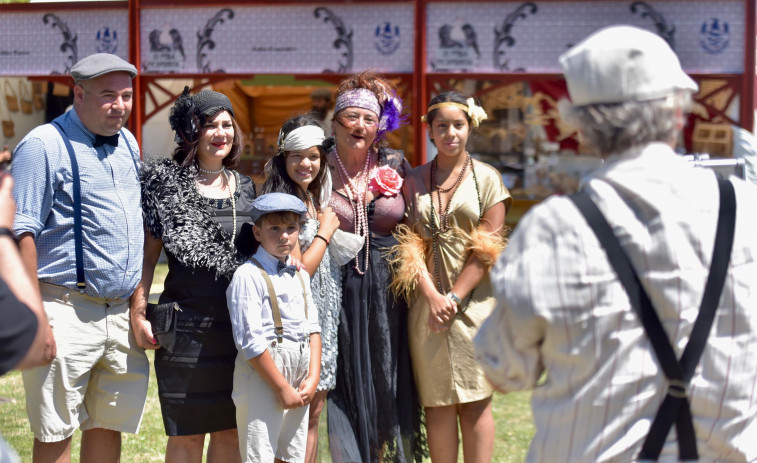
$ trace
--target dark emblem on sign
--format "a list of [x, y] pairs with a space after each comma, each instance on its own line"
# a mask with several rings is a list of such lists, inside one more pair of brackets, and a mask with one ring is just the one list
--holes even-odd
[[374, 43], [377, 50], [384, 55], [389, 55], [395, 52], [398, 48], [400, 44], [400, 31], [399, 26], [393, 25], [389, 22], [384, 22], [384, 23], [376, 27], [375, 34], [375, 39]]
[[[538, 8], [536, 4], [532, 2], [528, 2], [523, 4], [507, 16], [500, 26], [494, 28], [493, 66], [500, 71], [511, 71], [510, 66], [510, 61], [506, 56], [507, 52], [506, 48], [511, 48], [516, 44], [516, 40], [512, 34], [515, 25], [520, 19], [525, 19], [530, 15], [534, 15], [538, 12]], [[525, 68], [518, 68], [513, 71], [525, 71]]]
[[344, 50], [341, 55], [343, 60], [338, 61], [338, 67], [336, 70], [324, 69], [323, 73], [351, 73], [353, 62], [353, 48], [352, 37], [353, 31], [345, 26], [341, 18], [337, 16], [327, 8], [323, 7], [319, 7], [314, 10], [314, 16], [320, 19], [322, 15], [325, 23], [331, 22], [336, 30], [337, 36], [332, 45], [334, 49], [339, 50], [343, 48]]
[[438, 29], [439, 47], [438, 56], [431, 63], [432, 68], [438, 71], [443, 70], [466, 70], [475, 67], [476, 61], [481, 57], [477, 41], [477, 35], [473, 26], [467, 23], [463, 23], [463, 19], [459, 18], [454, 24], [444, 24]]
[[183, 47], [183, 40], [179, 31], [173, 27], [169, 31], [157, 29], [153, 30], [149, 33], [150, 48], [150, 52], [175, 52], [179, 54], [184, 61], [185, 57], [185, 53]]
[[203, 73], [224, 73], [224, 69], [211, 70], [210, 63], [206, 49], [211, 50], [215, 49], [216, 43], [212, 39], [212, 34], [216, 26], [223, 23], [227, 20], [233, 19], [235, 13], [230, 9], [226, 8], [220, 10], [208, 21], [203, 29], [198, 34], [198, 42], [196, 58], [197, 58], [197, 68]]
[[115, 30], [111, 31], [109, 27], [103, 27], [97, 31], [96, 38], [96, 51], [99, 53], [108, 53], [115, 54], [117, 50], [118, 45], [117, 38], [117, 31]]
[[439, 28], [438, 32], [440, 43], [440, 48], [470, 48], [475, 54], [477, 59], [480, 57], [480, 53], [477, 42], [477, 36], [474, 28], [469, 24], [464, 24], [458, 27], [446, 24]]
[[177, 72], [183, 69], [186, 58], [183, 46], [183, 40], [179, 30], [166, 23], [159, 29], [155, 29], [150, 32], [148, 36], [149, 42], [149, 52], [142, 54], [147, 59], [142, 63], [143, 70], [154, 72]]
[[[48, 13], [43, 16], [43, 23], [46, 24], [50, 23], [53, 29], [58, 28], [63, 36], [63, 41], [58, 49], [65, 55], [65, 62], [62, 74], [69, 74], [71, 68], [78, 60], [77, 36], [71, 32], [67, 24], [60, 20], [56, 15]], [[52, 71], [51, 74], [61, 74], [60, 72]]]
[[675, 49], [675, 33], [676, 29], [673, 24], [669, 25], [668, 24], [664, 16], [645, 2], [639, 2], [634, 2], [630, 7], [630, 11], [633, 13], [640, 13], [641, 17], [651, 19], [655, 26], [658, 34], [669, 44], [672, 49]]
[[712, 54], [718, 54], [728, 47], [730, 40], [729, 23], [724, 21], [721, 23], [718, 18], [713, 18], [709, 21], [706, 21], [702, 24], [700, 32], [700, 44], [705, 51]]

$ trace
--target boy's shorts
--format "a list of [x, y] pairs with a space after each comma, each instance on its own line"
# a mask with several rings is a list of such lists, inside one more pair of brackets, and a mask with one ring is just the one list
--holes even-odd
[[[289, 410], [283, 409], [274, 391], [242, 355], [238, 354], [236, 360], [232, 395], [236, 408], [240, 453], [244, 462], [272, 461], [276, 458], [291, 463], [304, 462], [305, 456], [309, 405]], [[309, 370], [310, 348], [308, 341], [296, 342], [285, 340], [280, 344], [273, 341], [268, 350], [276, 365], [287, 381], [296, 389], [306, 377]]]
[[129, 299], [108, 300], [95, 298], [55, 285], [40, 283], [44, 306], [57, 345], [57, 354], [52, 364], [23, 372], [27, 411], [32, 432], [40, 442], [57, 442], [70, 437], [78, 426], [83, 430], [99, 428], [122, 432], [137, 433], [140, 424], [147, 393], [149, 365], [145, 352], [137, 344], [130, 326]]

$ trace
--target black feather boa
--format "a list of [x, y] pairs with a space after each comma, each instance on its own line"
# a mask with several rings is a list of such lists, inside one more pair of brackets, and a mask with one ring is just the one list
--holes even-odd
[[164, 248], [180, 262], [187, 267], [203, 267], [215, 272], [217, 277], [231, 277], [243, 259], [231, 242], [230, 237], [207, 209], [204, 200], [195, 187], [197, 172], [195, 166], [181, 167], [169, 158], [145, 163], [141, 171], [142, 201], [143, 216], [146, 229], [156, 238], [162, 240]]

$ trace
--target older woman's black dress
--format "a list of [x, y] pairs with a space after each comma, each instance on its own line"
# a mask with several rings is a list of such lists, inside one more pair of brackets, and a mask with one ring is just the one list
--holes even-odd
[[[407, 305], [405, 301], [394, 297], [390, 291], [391, 273], [385, 254], [397, 242], [391, 233], [404, 216], [405, 205], [402, 194], [392, 196], [378, 196], [368, 207], [369, 225], [371, 229], [369, 265], [364, 275], [357, 273], [354, 260], [344, 266], [342, 308], [338, 333], [338, 347], [336, 388], [329, 393], [327, 410], [330, 451], [334, 463], [406, 462], [421, 461], [426, 450], [422, 426], [422, 416], [413, 375], [407, 336]], [[349, 199], [335, 191], [329, 202], [340, 220], [340, 228], [351, 233], [354, 229], [354, 218]], [[379, 156], [379, 165], [389, 165], [403, 174], [403, 158], [400, 152], [382, 149]], [[359, 252], [361, 270], [364, 264], [364, 249]]]

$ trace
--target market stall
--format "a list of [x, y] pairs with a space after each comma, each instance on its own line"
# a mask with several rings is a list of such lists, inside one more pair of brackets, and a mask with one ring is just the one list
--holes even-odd
[[[71, 83], [66, 73], [79, 58], [95, 52], [112, 52], [137, 64], [141, 72], [134, 82], [137, 94], [130, 126], [148, 155], [166, 155], [172, 148], [167, 121], [167, 110], [186, 84], [196, 91], [208, 85], [232, 97], [248, 141], [243, 165], [257, 175], [275, 143], [277, 128], [290, 115], [309, 110], [308, 94], [316, 87], [333, 89], [345, 75], [371, 68], [395, 79], [404, 100], [409, 125], [390, 140], [393, 146], [404, 150], [413, 164], [421, 164], [435, 154], [419, 120], [430, 97], [448, 88], [478, 96], [490, 117], [469, 145], [472, 154], [496, 166], [520, 201], [507, 217], [516, 220], [520, 210], [552, 193], [574, 191], [578, 177], [598, 163], [583, 150], [574, 131], [560, 120], [556, 103], [567, 94], [556, 60], [560, 53], [592, 31], [609, 24], [626, 23], [659, 33], [676, 50], [684, 67], [701, 85], [688, 129], [680, 144], [681, 150], [694, 151], [695, 133], [716, 134], [701, 124], [754, 129], [755, 0], [674, 0], [641, 2], [624, 0], [478, 1], [399, 0], [318, 2], [294, 0], [276, 2], [231, 0], [223, 3], [158, 0], [0, 5], [0, 29], [4, 38], [0, 47], [0, 78], [15, 77], [29, 85], [30, 93], [16, 98], [36, 104], [35, 83], [54, 84], [61, 95]], [[7, 107], [9, 92], [0, 101], [0, 119], [16, 124], [14, 136], [4, 140], [13, 145], [37, 120], [25, 122]], [[714, 151], [719, 140], [711, 139], [705, 146]], [[729, 155], [727, 145], [718, 154]]]

